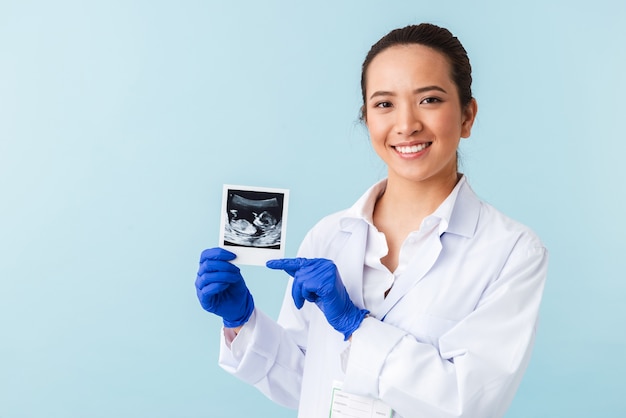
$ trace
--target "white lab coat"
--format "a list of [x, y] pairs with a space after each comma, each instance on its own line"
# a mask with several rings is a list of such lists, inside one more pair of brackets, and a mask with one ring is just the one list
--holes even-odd
[[[276, 402], [299, 410], [298, 418], [329, 417], [332, 381], [344, 381], [344, 391], [380, 399], [393, 408], [395, 417], [465, 417], [486, 418], [503, 416], [513, 397], [529, 361], [547, 269], [547, 251], [534, 233], [478, 199], [463, 178], [445, 233], [431, 235], [424, 251], [406, 267], [412, 277], [394, 285], [380, 308], [364, 321], [348, 343], [327, 323], [322, 313], [314, 304], [308, 303], [300, 310], [296, 309], [291, 297], [291, 281], [288, 287], [278, 321], [274, 321], [257, 309], [230, 347], [223, 334], [220, 355], [220, 366], [256, 387]], [[352, 300], [358, 306], [363, 307], [362, 280], [368, 223], [352, 216], [350, 209], [325, 217], [306, 236], [299, 250], [299, 256], [328, 258], [335, 262]]]

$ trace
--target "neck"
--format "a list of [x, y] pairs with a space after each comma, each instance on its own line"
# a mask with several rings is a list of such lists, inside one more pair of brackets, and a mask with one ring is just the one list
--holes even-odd
[[375, 215], [389, 219], [393, 219], [411, 226], [414, 230], [418, 228], [424, 218], [434, 212], [449, 195], [456, 185], [461, 176], [455, 172], [451, 175], [446, 177], [418, 182], [392, 176], [388, 177], [386, 190], [376, 204]]

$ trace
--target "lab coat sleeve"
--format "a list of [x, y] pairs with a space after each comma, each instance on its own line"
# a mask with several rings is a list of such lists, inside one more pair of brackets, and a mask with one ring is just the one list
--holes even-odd
[[[222, 333], [219, 362], [221, 367], [238, 378], [253, 385], [274, 402], [292, 408], [297, 408], [299, 403], [305, 359], [310, 312], [317, 307], [308, 304], [300, 310], [295, 307], [291, 295], [292, 278], [290, 277], [285, 293], [278, 321], [271, 319], [260, 310], [255, 308], [252, 317], [242, 328], [238, 336], [229, 342]], [[299, 249], [299, 254], [312, 251], [309, 233]]]
[[344, 387], [347, 391], [381, 399], [403, 417], [426, 416], [434, 418], [463, 417], [487, 418], [503, 416], [513, 397], [528, 363], [534, 340], [540, 302], [547, 270], [547, 251], [541, 245], [524, 246], [513, 251], [498, 277], [485, 291], [476, 309], [439, 338], [439, 348], [419, 340], [405, 331], [373, 318], [366, 318], [359, 329], [353, 333]]
[[292, 408], [297, 408], [299, 401], [304, 356], [303, 352], [284, 329], [260, 310], [255, 309], [252, 317], [242, 328], [239, 334], [230, 344], [223, 332], [221, 340], [219, 363], [221, 367], [241, 380], [253, 385], [269, 398], [281, 405]]

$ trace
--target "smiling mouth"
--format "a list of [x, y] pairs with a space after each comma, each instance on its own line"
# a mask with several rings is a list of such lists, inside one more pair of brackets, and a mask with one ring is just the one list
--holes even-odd
[[417, 153], [427, 148], [431, 145], [432, 145], [432, 142], [425, 142], [427, 143], [416, 144], [418, 145], [406, 146], [394, 146], [395, 150], [402, 154], [406, 154]]

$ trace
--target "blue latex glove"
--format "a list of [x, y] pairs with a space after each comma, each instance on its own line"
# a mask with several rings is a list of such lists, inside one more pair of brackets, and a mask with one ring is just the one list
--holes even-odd
[[254, 307], [253, 299], [246, 285], [238, 267], [228, 261], [236, 259], [236, 254], [221, 248], [212, 248], [203, 251], [200, 260], [200, 265], [195, 283], [197, 295], [201, 305], [205, 310], [222, 317], [224, 326], [228, 328], [235, 328], [246, 323], [252, 314]]
[[332, 327], [344, 335], [345, 340], [349, 339], [352, 334], [359, 326], [369, 311], [356, 307], [351, 300], [341, 280], [338, 270], [332, 261], [325, 259], [292, 258], [286, 259], [271, 260], [266, 263], [267, 267], [274, 269], [282, 269], [294, 278], [292, 290], [292, 296], [297, 308], [302, 308], [305, 300], [315, 303], [324, 314], [327, 320]]

